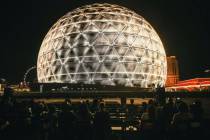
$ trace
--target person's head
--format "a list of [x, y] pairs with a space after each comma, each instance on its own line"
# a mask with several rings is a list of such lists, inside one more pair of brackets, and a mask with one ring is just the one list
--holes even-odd
[[104, 111], [105, 105], [102, 101], [99, 106], [100, 110], [100, 111]]
[[84, 113], [88, 113], [89, 111], [87, 105], [85, 103], [81, 103], [79, 106], [79, 112], [83, 114]]
[[147, 106], [147, 103], [146, 102], [142, 102], [142, 106]]
[[69, 99], [65, 99], [65, 102], [67, 105], [71, 105], [71, 100]]
[[51, 104], [49, 104], [48, 107], [50, 113], [55, 113], [56, 112], [56, 108], [55, 105]]
[[45, 106], [43, 102], [39, 102], [39, 104], [40, 108], [44, 108], [44, 106]]
[[94, 99], [93, 102], [93, 104], [98, 104], [98, 99]]
[[182, 102], [178, 105], [178, 108], [179, 112], [184, 113], [188, 112], [189, 111], [188, 106], [186, 103]]
[[197, 100], [195, 100], [194, 103], [197, 107], [201, 107], [202, 105], [201, 101]]
[[148, 103], [144, 102], [142, 104], [142, 111], [145, 112], [147, 108], [147, 104]]
[[169, 97], [168, 99], [168, 103], [173, 103], [173, 98]]
[[130, 104], [134, 104], [134, 99], [130, 99]]
[[149, 105], [153, 105], [154, 103], [154, 102], [151, 98], [148, 102]]
[[14, 91], [11, 87], [7, 86], [4, 88], [4, 95], [10, 95], [14, 93]]
[[87, 100], [85, 100], [85, 102], [88, 106], [90, 103], [90, 102], [87, 98]]

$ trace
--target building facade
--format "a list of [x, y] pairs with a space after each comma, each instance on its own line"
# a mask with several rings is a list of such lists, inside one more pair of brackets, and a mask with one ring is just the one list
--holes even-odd
[[179, 71], [178, 62], [175, 56], [171, 56], [167, 57], [167, 74], [166, 87], [175, 85], [176, 84], [179, 82]]

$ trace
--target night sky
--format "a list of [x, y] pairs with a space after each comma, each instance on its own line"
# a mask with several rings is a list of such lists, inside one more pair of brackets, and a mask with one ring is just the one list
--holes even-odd
[[106, 2], [124, 6], [134, 11], [144, 17], [155, 29], [159, 35], [165, 47], [167, 56], [171, 55], [175, 55], [179, 61], [180, 73], [181, 79], [187, 79], [202, 76], [204, 76], [204, 69], [210, 69], [210, 10], [208, 1], [200, 0], [12, 0], [8, 0], [5, 2], [1, 2], [0, 7], [1, 20], [0, 39], [0, 78], [4, 78], [13, 83], [21, 81], [26, 70], [32, 66], [36, 65], [37, 55], [43, 39], [51, 26], [62, 16], [68, 12], [80, 6], [97, 2], [101, 3]]

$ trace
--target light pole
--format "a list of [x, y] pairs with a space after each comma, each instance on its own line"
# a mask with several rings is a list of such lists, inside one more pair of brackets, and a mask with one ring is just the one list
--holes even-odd
[[210, 73], [210, 69], [207, 69], [203, 72], [207, 73]]

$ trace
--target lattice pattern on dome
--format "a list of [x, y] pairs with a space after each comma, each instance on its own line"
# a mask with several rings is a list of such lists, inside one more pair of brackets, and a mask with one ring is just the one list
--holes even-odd
[[167, 67], [165, 51], [161, 41], [157, 34], [150, 24], [143, 18], [132, 11], [120, 6], [107, 4], [92, 4], [94, 5], [89, 5], [78, 8], [70, 12], [65, 15], [55, 23], [45, 37], [42, 44], [39, 52], [37, 65], [38, 81], [44, 83], [50, 83], [54, 82], [59, 83], [82, 83], [93, 84], [97, 83], [107, 85], [122, 85], [131, 87], [136, 86], [145, 87], [161, 85], [162, 86], [165, 84]]

